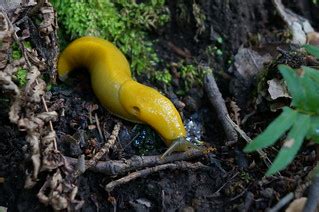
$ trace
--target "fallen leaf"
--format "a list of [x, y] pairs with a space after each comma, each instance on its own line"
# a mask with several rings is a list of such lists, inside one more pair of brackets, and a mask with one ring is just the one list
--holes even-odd
[[268, 91], [270, 95], [272, 100], [275, 100], [282, 97], [289, 98], [291, 98], [289, 94], [286, 86], [285, 86], [283, 81], [281, 80], [275, 79], [271, 79], [273, 80], [268, 80], [267, 82], [269, 86], [268, 89]]

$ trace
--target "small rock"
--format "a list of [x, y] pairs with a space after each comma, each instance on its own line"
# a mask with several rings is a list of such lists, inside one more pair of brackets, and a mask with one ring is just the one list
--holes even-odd
[[275, 191], [271, 188], [267, 188], [261, 191], [261, 195], [266, 198], [271, 199], [274, 195]]
[[136, 201], [136, 202], [145, 206], [148, 208], [152, 207], [151, 206], [151, 202], [149, 200], [142, 198], [134, 200]]
[[186, 207], [180, 209], [179, 212], [195, 212], [195, 209], [194, 208], [190, 206], [186, 206]]

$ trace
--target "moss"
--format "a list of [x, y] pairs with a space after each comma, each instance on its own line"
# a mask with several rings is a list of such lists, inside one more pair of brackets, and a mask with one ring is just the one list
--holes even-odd
[[30, 41], [23, 41], [23, 46], [28, 49], [32, 49], [32, 47]]
[[194, 2], [193, 2], [192, 6], [192, 10], [196, 24], [197, 30], [196, 29], [196, 34], [194, 38], [196, 41], [200, 41], [198, 39], [198, 36], [204, 32], [206, 28], [205, 25], [206, 16], [203, 14], [205, 14], [202, 10], [199, 5]]
[[156, 78], [154, 79], [164, 83], [165, 85], [169, 85], [171, 83], [172, 79], [172, 77], [169, 71], [167, 70], [169, 69], [164, 69], [164, 71], [159, 72], [161, 71], [156, 72], [154, 77]]
[[181, 84], [181, 88], [177, 93], [180, 95], [185, 95], [191, 88], [196, 87], [202, 86], [204, 76], [211, 70], [207, 68], [199, 65], [196, 66], [192, 64], [186, 64], [180, 63], [179, 74], [180, 72], [181, 81], [180, 79]]
[[[58, 20], [63, 32], [59, 32], [59, 35], [66, 36], [71, 40], [86, 35], [94, 35], [111, 41], [122, 50], [130, 62], [133, 73], [139, 74], [144, 73], [154, 72], [155, 66], [159, 61], [158, 57], [153, 47], [153, 43], [147, 38], [147, 31], [163, 26], [169, 19], [168, 9], [164, 6], [165, 0], [147, 0], [142, 3], [137, 3], [133, 0], [96, 0], [92, 1], [84, 0], [51, 0], [58, 13]], [[63, 38], [60, 42], [65, 46], [65, 42]]]
[[16, 42], [12, 44], [12, 58], [13, 60], [17, 60], [21, 58], [22, 57], [22, 53], [20, 49], [18, 44]]
[[19, 68], [17, 72], [15, 74], [17, 82], [19, 87], [24, 87], [26, 85], [27, 81], [27, 70], [23, 68]]

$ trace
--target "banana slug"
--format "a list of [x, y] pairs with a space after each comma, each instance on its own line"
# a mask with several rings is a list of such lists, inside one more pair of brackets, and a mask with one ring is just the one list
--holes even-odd
[[148, 124], [162, 137], [167, 146], [170, 146], [163, 156], [174, 151], [185, 151], [190, 147], [194, 147], [190, 142], [185, 141], [186, 131], [180, 115], [170, 100], [151, 87], [146, 86], [137, 82], [132, 79], [131, 73], [128, 61], [119, 49], [111, 43], [105, 40], [95, 37], [82, 37], [69, 44], [59, 57], [58, 64], [58, 73], [61, 80], [65, 79], [69, 72], [77, 68], [86, 68], [90, 74], [93, 90], [100, 102], [105, 108], [113, 114], [119, 117], [132, 122]]

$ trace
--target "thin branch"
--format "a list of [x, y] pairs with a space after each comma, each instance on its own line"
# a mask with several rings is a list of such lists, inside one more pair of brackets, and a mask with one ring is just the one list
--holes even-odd
[[120, 185], [124, 184], [141, 177], [144, 177], [153, 173], [161, 171], [167, 169], [174, 170], [178, 169], [185, 170], [199, 170], [197, 169], [206, 170], [210, 170], [211, 168], [199, 162], [195, 163], [194, 164], [183, 161], [179, 162], [166, 164], [144, 169], [139, 171], [134, 172], [124, 177], [109, 183], [105, 186], [105, 191], [110, 192], [116, 187]]
[[[114, 146], [115, 142], [120, 130], [122, 123], [120, 122], [118, 122], [114, 127], [113, 131], [108, 140], [100, 150], [94, 155], [92, 159], [91, 159], [85, 163], [86, 167], [85, 167], [84, 171], [91, 168], [96, 166], [101, 158], [106, 154], [109, 153], [110, 148], [111, 148]], [[77, 169], [73, 175], [74, 179], [75, 178], [77, 177], [83, 173], [83, 170]], [[72, 165], [72, 162], [71, 163]]]
[[239, 172], [237, 172], [226, 182], [217, 190], [212, 194], [215, 195], [217, 194], [228, 184], [236, 177], [238, 176]]
[[[227, 120], [233, 127], [241, 136], [247, 143], [249, 143], [253, 140], [237, 125], [237, 124], [233, 122], [229, 116], [226, 117]], [[266, 153], [262, 150], [257, 150], [257, 151], [262, 159], [263, 159], [264, 163], [268, 166], [266, 167], [270, 167], [272, 163], [271, 161], [268, 157]]]
[[229, 114], [226, 107], [225, 102], [214, 78], [212, 74], [210, 73], [211, 74], [207, 74], [204, 80], [205, 89], [207, 93], [209, 99], [217, 114], [217, 116], [223, 127], [228, 140], [232, 142], [233, 143], [238, 141], [238, 137], [236, 132], [231, 124], [228, 122], [226, 117], [230, 115]]
[[[170, 163], [177, 161], [189, 160], [200, 157], [205, 155], [205, 153], [201, 151], [197, 150], [191, 150], [186, 152], [178, 153], [173, 154], [161, 159], [161, 155], [153, 156], [135, 156], [130, 159], [117, 160], [107, 161], [99, 161], [95, 166], [91, 167], [87, 167], [88, 170], [96, 172], [106, 174], [104, 175], [114, 176], [127, 173], [127, 172], [147, 167]], [[65, 157], [68, 162], [69, 163], [74, 166], [77, 164], [77, 159], [68, 157]], [[85, 162], [88, 164], [88, 161]]]
[[99, 134], [101, 140], [104, 141], [105, 141], [104, 138], [100, 125], [100, 124], [97, 113], [95, 113], [95, 118], [96, 124]]

